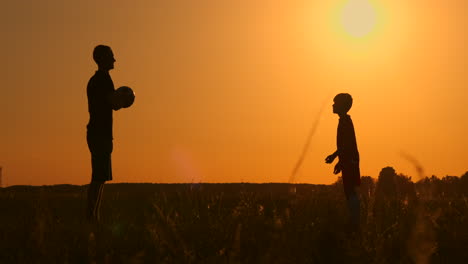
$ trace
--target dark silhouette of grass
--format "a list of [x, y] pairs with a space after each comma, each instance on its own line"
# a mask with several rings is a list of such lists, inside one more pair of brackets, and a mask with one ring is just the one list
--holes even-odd
[[[376, 201], [376, 181], [369, 177], [364, 177], [362, 189], [362, 229], [361, 238], [350, 237], [346, 231], [347, 211], [340, 181], [332, 185], [318, 185], [296, 184], [296, 195], [290, 196], [288, 184], [107, 184], [102, 208], [103, 224], [98, 228], [87, 225], [85, 220], [86, 186], [72, 186], [68, 185], [39, 187], [17, 186], [0, 189], [0, 263], [139, 263], [414, 263], [411, 253], [407, 244], [411, 240], [413, 224], [419, 220], [414, 204], [400, 191], [409, 180], [402, 175], [396, 175], [396, 194], [381, 202]], [[417, 198], [419, 203], [426, 208], [433, 228], [436, 245], [430, 256], [430, 263], [463, 263], [467, 259], [468, 215], [467, 190], [458, 188], [456, 192], [441, 193], [455, 183], [452, 178], [438, 182], [419, 181], [413, 185], [417, 193], [422, 193], [430, 186], [441, 184], [445, 188], [435, 188], [430, 199]], [[389, 221], [383, 231], [383, 220], [377, 216], [375, 210], [387, 213]]]
[[309, 150], [311, 141], [318, 127], [321, 116], [325, 108], [326, 104], [329, 100], [327, 100], [323, 102], [321, 107], [317, 115], [314, 119], [312, 126], [309, 132], [304, 145], [302, 149], [301, 153], [295, 165], [289, 178], [288, 184], [289, 183], [294, 183], [296, 179], [296, 176]]

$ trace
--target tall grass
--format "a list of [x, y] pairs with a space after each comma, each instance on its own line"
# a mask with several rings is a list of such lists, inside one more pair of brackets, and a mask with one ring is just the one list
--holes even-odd
[[[339, 181], [333, 185], [309, 185], [297, 184], [295, 196], [289, 195], [289, 184], [110, 184], [105, 187], [102, 208], [102, 226], [88, 226], [84, 217], [86, 186], [24, 187], [13, 187], [0, 189], [0, 263], [352, 263], [420, 263], [426, 261], [433, 263], [464, 263], [468, 258], [468, 207], [465, 194], [435, 194], [429, 199], [399, 191], [393, 196], [379, 197], [379, 184], [372, 179], [365, 177], [362, 188], [362, 228], [360, 236], [354, 236], [347, 232], [348, 218], [342, 187]], [[415, 193], [423, 193], [428, 186], [415, 184]], [[417, 252], [426, 252], [427, 259], [416, 259]], [[425, 208], [425, 214], [418, 213], [418, 206]], [[430, 229], [422, 227], [418, 223], [429, 225]]]

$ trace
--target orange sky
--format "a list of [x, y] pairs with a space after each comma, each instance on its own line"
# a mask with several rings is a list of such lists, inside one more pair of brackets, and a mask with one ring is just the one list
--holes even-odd
[[340, 12], [347, 1], [261, 0], [89, 1], [30, 0], [4, 2], [0, 19], [2, 29], [1, 54], [2, 102], [0, 106], [0, 164], [3, 168], [4, 185], [85, 184], [91, 179], [90, 157], [85, 138], [88, 119], [86, 85], [96, 68], [91, 56], [92, 50], [98, 43], [112, 46], [117, 61], [111, 75], [116, 87], [127, 85], [133, 88], [137, 97], [133, 107], [114, 112], [113, 182], [287, 182], [311, 127], [324, 103], [325, 107], [305, 160], [295, 182], [330, 183], [336, 180], [332, 166], [324, 163], [324, 158], [335, 150], [337, 116], [331, 113], [332, 98], [336, 93], [347, 92], [353, 95], [354, 105], [350, 112], [355, 125], [363, 175], [377, 176], [381, 168], [390, 165], [399, 172], [416, 176], [414, 166], [402, 157], [403, 152], [415, 157], [423, 166], [427, 175], [461, 175], [468, 170], [468, 110], [466, 106], [468, 75], [467, 16], [468, 2], [464, 0], [440, 1], [373, 0], [377, 22], [373, 32], [359, 40], [346, 33], [340, 23]]

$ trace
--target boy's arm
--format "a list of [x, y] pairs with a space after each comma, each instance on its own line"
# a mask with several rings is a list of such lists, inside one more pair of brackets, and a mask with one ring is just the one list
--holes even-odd
[[338, 150], [337, 150], [332, 154], [330, 155], [325, 159], [326, 163], [332, 163], [338, 155]]
[[342, 164], [340, 160], [335, 166], [334, 169], [334, 174], [337, 174], [341, 172], [342, 170]]

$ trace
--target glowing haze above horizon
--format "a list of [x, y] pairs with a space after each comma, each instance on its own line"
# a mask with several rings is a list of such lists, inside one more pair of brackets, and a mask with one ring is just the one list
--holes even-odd
[[467, 1], [404, 0], [292, 1], [259, 0], [93, 1], [5, 1], [2, 8], [1, 79], [2, 102], [0, 106], [0, 164], [3, 168], [3, 185], [88, 184], [91, 175], [90, 156], [85, 137], [88, 118], [86, 84], [97, 68], [90, 55], [97, 44], [111, 45], [116, 59], [115, 69], [110, 72], [116, 88], [125, 85], [132, 87], [136, 94], [135, 104], [130, 108], [114, 112], [113, 182], [288, 182], [314, 122], [319, 121], [303, 163], [293, 182], [328, 184], [336, 180], [332, 166], [324, 163], [325, 157], [336, 149], [336, 131], [338, 117], [332, 113], [333, 95], [342, 92], [351, 93], [355, 102], [349, 113], [353, 117], [361, 159], [361, 174], [376, 177], [383, 167], [390, 166], [416, 180], [416, 170], [403, 154], [411, 156], [419, 162], [427, 176], [463, 175], [468, 169], [468, 108], [466, 104], [468, 93]]

